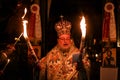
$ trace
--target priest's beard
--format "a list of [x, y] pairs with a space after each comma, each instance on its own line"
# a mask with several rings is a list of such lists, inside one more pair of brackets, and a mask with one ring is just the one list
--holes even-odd
[[59, 46], [61, 52], [65, 53], [70, 51], [70, 47], [68, 48], [63, 48]]

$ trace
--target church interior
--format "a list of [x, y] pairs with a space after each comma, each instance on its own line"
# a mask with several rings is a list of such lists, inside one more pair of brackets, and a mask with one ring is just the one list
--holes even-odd
[[[73, 37], [75, 44], [79, 49], [80, 47], [80, 42], [82, 38], [81, 36], [80, 23], [83, 15], [85, 17], [86, 25], [86, 30], [85, 43], [86, 51], [88, 54], [89, 58], [91, 62], [91, 70], [90, 79], [88, 80], [120, 80], [120, 48], [120, 1], [118, 0], [75, 0], [77, 1], [71, 0], [0, 0], [0, 50], [4, 49], [6, 45], [12, 43], [16, 46], [16, 50], [12, 56], [12, 60], [10, 64], [6, 67], [5, 71], [7, 76], [8, 77], [12, 80], [39, 80], [39, 70], [35, 70], [34, 71], [32, 62], [28, 60], [29, 56], [28, 57], [29, 51], [28, 45], [32, 48], [36, 48], [38, 52], [37, 56], [39, 60], [43, 57], [56, 45], [57, 41], [57, 37], [56, 32], [54, 27], [55, 23], [59, 21], [62, 15], [64, 20], [65, 19], [71, 22], [72, 26], [71, 31], [71, 36]], [[104, 52], [106, 48], [110, 48], [113, 54], [112, 54], [115, 61], [114, 66], [115, 67], [103, 67], [103, 60], [105, 56], [106, 52]], [[28, 42], [24, 36], [22, 36], [23, 30], [23, 20], [27, 20], [28, 21], [28, 25], [26, 26], [33, 26], [27, 31], [31, 32], [35, 32], [35, 34], [28, 34], [30, 39], [30, 43]], [[107, 22], [108, 17], [107, 12], [111, 14], [109, 18], [110, 22]], [[108, 30], [108, 26], [110, 29], [110, 24], [112, 27], [111, 31]], [[35, 26], [38, 26], [35, 31], [33, 30]], [[25, 9], [27, 9], [27, 13], [25, 13]], [[106, 35], [109, 39], [106, 40]], [[111, 78], [106, 78], [106, 76], [108, 76]], [[110, 3], [108, 6], [105, 4]], [[22, 18], [24, 15], [24, 19]], [[35, 13], [36, 15], [33, 14]], [[35, 21], [36, 18], [36, 23]], [[107, 30], [106, 28], [107, 25]], [[29, 64], [28, 61], [30, 62]]]

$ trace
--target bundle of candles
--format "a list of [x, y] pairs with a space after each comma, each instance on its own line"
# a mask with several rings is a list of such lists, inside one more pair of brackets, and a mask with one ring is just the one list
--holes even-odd
[[35, 58], [37, 63], [38, 61], [38, 59], [35, 52], [29, 39], [27, 35], [27, 25], [28, 21], [26, 20], [24, 20], [24, 18], [27, 12], [27, 9], [25, 7], [24, 14], [22, 17], [23, 22], [22, 20], [23, 24], [23, 26], [24, 32], [20, 34], [21, 35], [17, 38], [14, 39], [17, 41], [13, 44], [16, 45], [16, 44], [20, 39], [22, 35], [23, 35], [26, 41], [31, 52]]
[[84, 54], [85, 52], [85, 40], [86, 32], [86, 28], [85, 19], [83, 15], [81, 22], [80, 21], [80, 26], [82, 34], [80, 45], [80, 49], [79, 47], [81, 53]]
[[23, 24], [24, 30], [23, 35], [27, 43], [29, 48], [30, 48], [31, 53], [32, 53], [36, 60], [37, 63], [38, 61], [38, 59], [35, 52], [29, 39], [27, 35], [27, 25], [28, 21], [26, 20], [24, 20], [24, 18], [27, 12], [27, 11], [26, 7], [24, 11], [25, 11], [25, 13], [22, 18], [23, 20]]

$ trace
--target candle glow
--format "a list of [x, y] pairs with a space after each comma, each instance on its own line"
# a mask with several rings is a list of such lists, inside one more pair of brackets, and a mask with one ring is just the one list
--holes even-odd
[[83, 15], [81, 22], [80, 21], [80, 26], [82, 34], [82, 38], [85, 38], [86, 34], [86, 28], [85, 19]]

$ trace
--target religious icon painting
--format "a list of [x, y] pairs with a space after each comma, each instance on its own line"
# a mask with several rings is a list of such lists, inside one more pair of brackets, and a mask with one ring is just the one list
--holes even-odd
[[[103, 54], [102, 66], [105, 67], [115, 67], [116, 65], [116, 48], [112, 48], [110, 49], [105, 51]], [[103, 50], [105, 50], [104, 48]]]

